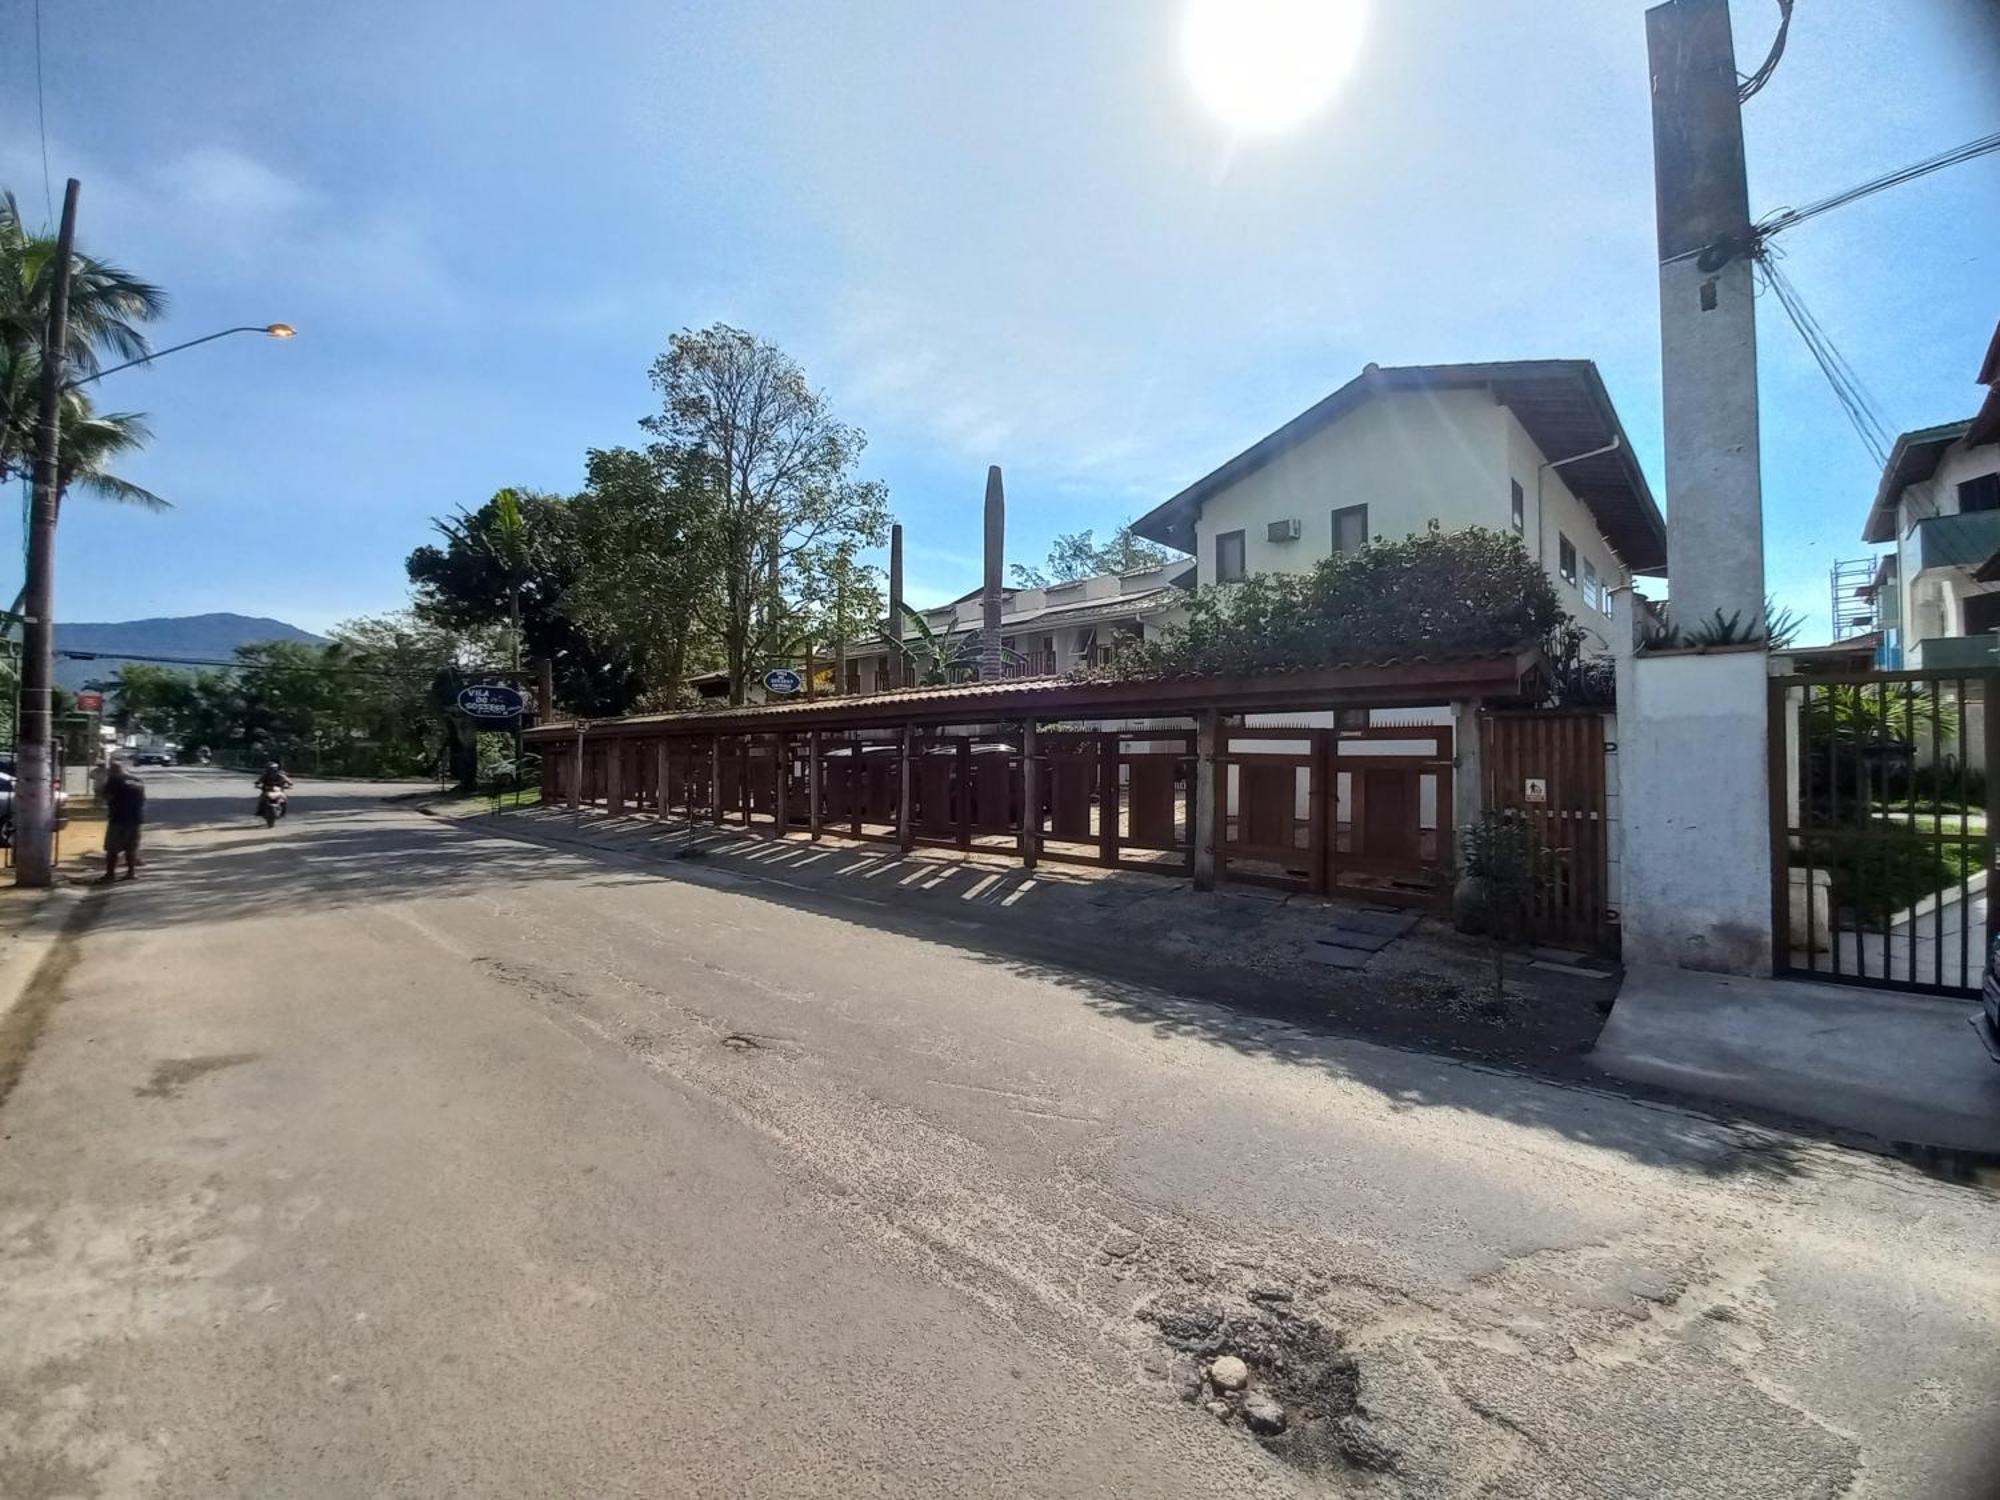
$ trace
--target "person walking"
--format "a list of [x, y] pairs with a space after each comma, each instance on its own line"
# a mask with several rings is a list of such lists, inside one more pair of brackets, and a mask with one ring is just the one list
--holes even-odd
[[104, 848], [106, 867], [101, 884], [115, 880], [121, 854], [126, 862], [126, 879], [134, 879], [139, 862], [140, 835], [145, 813], [145, 789], [143, 784], [129, 772], [123, 762], [113, 761], [108, 768], [103, 791], [107, 812], [107, 822]]

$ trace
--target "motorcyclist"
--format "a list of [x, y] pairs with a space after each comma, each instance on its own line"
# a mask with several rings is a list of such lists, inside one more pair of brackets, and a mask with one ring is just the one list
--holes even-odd
[[[287, 808], [284, 792], [292, 787], [293, 783], [276, 761], [270, 761], [266, 766], [255, 783], [259, 791], [259, 812], [266, 816], [267, 823], [285, 815]], [[264, 812], [266, 801], [270, 804], [269, 813]]]

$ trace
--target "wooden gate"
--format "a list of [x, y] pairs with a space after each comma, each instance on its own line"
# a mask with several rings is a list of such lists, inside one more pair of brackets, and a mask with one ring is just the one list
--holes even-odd
[[1527, 820], [1541, 843], [1554, 853], [1554, 877], [1536, 895], [1531, 917], [1537, 938], [1605, 951], [1616, 946], [1616, 918], [1610, 890], [1605, 719], [1597, 710], [1553, 711], [1492, 712], [1482, 716], [1482, 763], [1488, 809], [1511, 811]]

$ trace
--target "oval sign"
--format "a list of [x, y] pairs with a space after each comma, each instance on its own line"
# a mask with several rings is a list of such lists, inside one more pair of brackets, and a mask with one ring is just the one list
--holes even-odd
[[802, 691], [804, 680], [802, 674], [797, 670], [785, 668], [767, 670], [762, 679], [766, 692], [779, 695], [791, 695]]
[[510, 719], [520, 716], [525, 700], [519, 691], [509, 686], [497, 684], [483, 684], [463, 688], [458, 695], [457, 704], [461, 711], [476, 719]]

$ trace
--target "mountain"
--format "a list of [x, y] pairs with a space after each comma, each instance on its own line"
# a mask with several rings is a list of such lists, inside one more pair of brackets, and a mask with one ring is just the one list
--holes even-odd
[[190, 670], [200, 670], [200, 664], [231, 661], [238, 646], [271, 641], [292, 641], [324, 645], [325, 639], [279, 620], [225, 613], [116, 622], [56, 623], [55, 651], [87, 651], [101, 654], [90, 660], [56, 655], [55, 678], [58, 685], [73, 690], [92, 680], [109, 680], [131, 658], [165, 658], [190, 661]]

